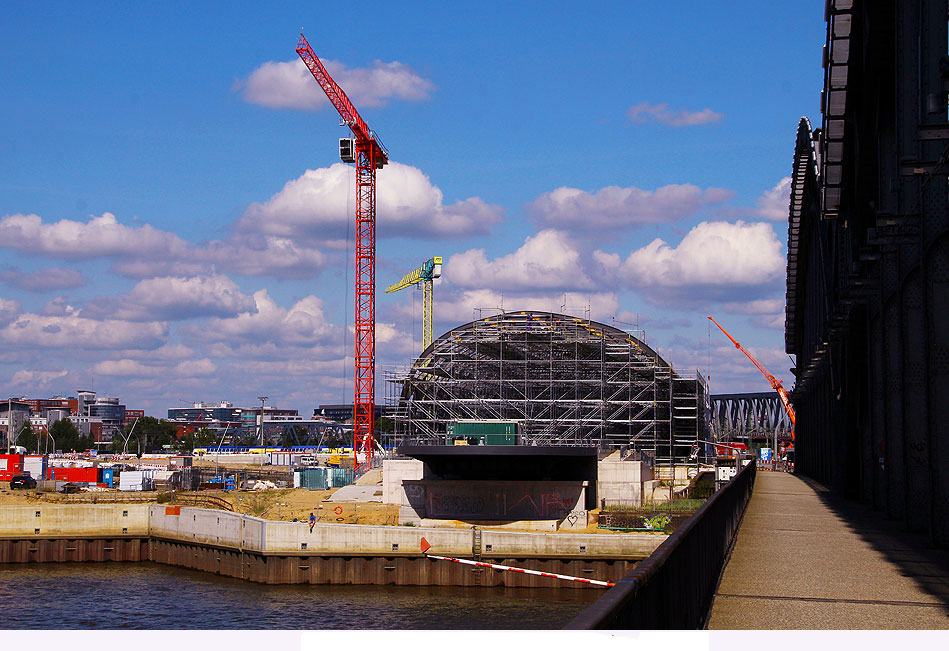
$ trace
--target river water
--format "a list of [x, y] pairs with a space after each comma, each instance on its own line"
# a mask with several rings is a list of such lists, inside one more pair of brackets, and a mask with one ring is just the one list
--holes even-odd
[[147, 563], [67, 563], [61, 564], [0, 564], [0, 609], [3, 629], [506, 629], [559, 629], [603, 593], [598, 590], [577, 589], [489, 588], [391, 586], [293, 585], [270, 586], [169, 566]]

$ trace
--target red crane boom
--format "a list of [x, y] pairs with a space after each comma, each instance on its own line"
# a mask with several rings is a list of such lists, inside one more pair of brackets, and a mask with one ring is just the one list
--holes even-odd
[[376, 169], [381, 169], [388, 161], [388, 153], [375, 133], [370, 129], [344, 91], [331, 77], [301, 32], [296, 51], [339, 113], [341, 122], [350, 128], [354, 137], [351, 151], [345, 150], [344, 141], [340, 141], [340, 152], [344, 162], [356, 162], [355, 292], [354, 329], [355, 365], [354, 376], [354, 468], [357, 473], [370, 468], [373, 443], [374, 421], [375, 248]]
[[791, 434], [792, 442], [794, 439], [794, 428], [796, 424], [795, 412], [791, 404], [788, 393], [784, 388], [781, 381], [778, 380], [759, 363], [757, 359], [727, 332], [719, 323], [710, 316], [707, 318], [712, 321], [739, 350], [744, 353], [760, 372], [767, 378], [773, 389], [775, 389], [787, 413], [792, 425]]

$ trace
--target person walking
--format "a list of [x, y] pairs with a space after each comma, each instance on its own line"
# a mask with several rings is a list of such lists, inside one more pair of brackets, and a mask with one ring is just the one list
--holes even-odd
[[316, 518], [313, 512], [311, 512], [309, 516], [309, 530], [311, 534], [312, 532], [316, 522]]

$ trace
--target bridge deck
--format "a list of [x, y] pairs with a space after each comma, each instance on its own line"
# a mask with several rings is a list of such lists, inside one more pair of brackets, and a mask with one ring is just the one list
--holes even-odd
[[949, 551], [933, 549], [925, 537], [900, 531], [898, 525], [866, 506], [840, 500], [817, 483], [781, 472], [759, 472], [751, 499], [716, 595], [708, 629], [949, 629]]

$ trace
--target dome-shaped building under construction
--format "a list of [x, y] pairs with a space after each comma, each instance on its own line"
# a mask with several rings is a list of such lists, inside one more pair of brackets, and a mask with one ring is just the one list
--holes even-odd
[[683, 377], [640, 339], [616, 327], [562, 314], [534, 311], [513, 311], [474, 321], [444, 333], [425, 349], [408, 371], [388, 378], [397, 441], [410, 444], [445, 444], [452, 426], [462, 421], [517, 421], [520, 444], [544, 446], [596, 446], [602, 448], [626, 446], [649, 452], [659, 462], [687, 457], [698, 440], [708, 439], [708, 395], [700, 374]]

